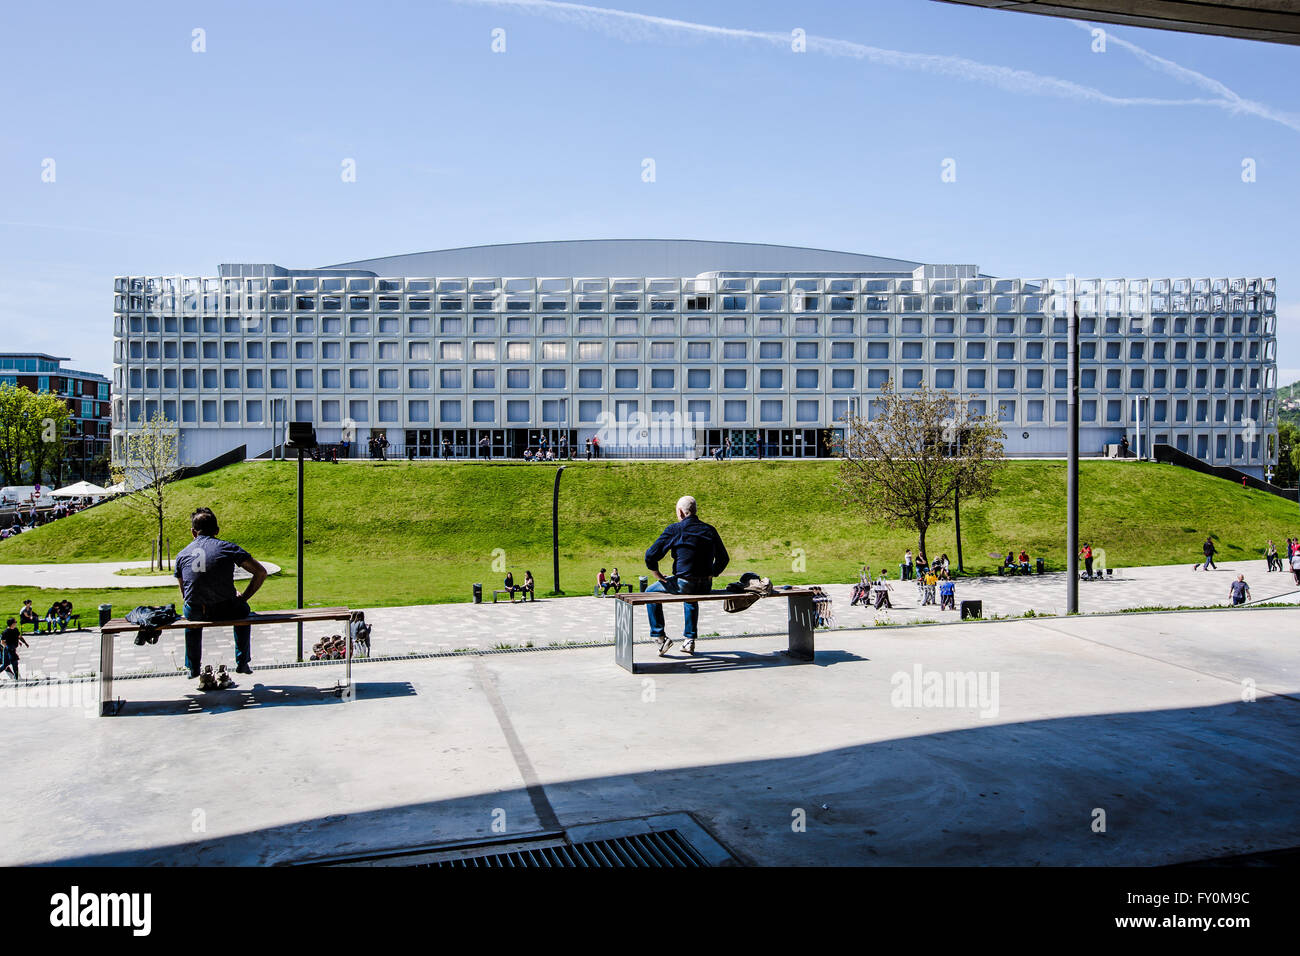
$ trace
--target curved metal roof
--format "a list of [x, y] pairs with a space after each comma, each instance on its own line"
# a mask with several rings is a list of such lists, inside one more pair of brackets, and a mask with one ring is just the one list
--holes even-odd
[[381, 276], [507, 276], [570, 277], [637, 276], [691, 277], [707, 272], [801, 272], [910, 273], [923, 263], [907, 260], [811, 248], [754, 243], [673, 239], [599, 239], [510, 243], [437, 250], [341, 263], [320, 268], [335, 270], [366, 270]]

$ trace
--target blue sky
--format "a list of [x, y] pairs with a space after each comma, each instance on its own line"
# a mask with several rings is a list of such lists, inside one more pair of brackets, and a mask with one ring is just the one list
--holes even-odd
[[[1300, 377], [1300, 205], [1298, 48], [1116, 27], [1104, 52], [1093, 52], [1093, 35], [1068, 21], [918, 0], [873, 0], [862, 4], [629, 0], [597, 8], [643, 15], [640, 19], [555, 3], [373, 2], [9, 5], [0, 30], [3, 136], [0, 140], [0, 350], [33, 349], [71, 356], [76, 367], [107, 372], [111, 365], [111, 278], [119, 274], [213, 274], [221, 261], [268, 261], [297, 266], [482, 243], [600, 237], [685, 237], [805, 245], [929, 261], [974, 262], [991, 274], [1021, 276], [1265, 275], [1279, 283], [1279, 360], [1283, 383]], [[786, 38], [797, 27], [808, 35], [808, 51], [795, 54]], [[492, 52], [493, 29], [504, 29], [505, 52]], [[194, 29], [204, 30], [206, 52], [192, 52]], [[356, 161], [355, 183], [340, 176], [348, 159]], [[955, 161], [955, 182], [940, 178], [947, 159]], [[1254, 160], [1255, 182], [1241, 180], [1246, 159]], [[41, 181], [46, 159], [54, 159], [54, 182]], [[655, 162], [654, 182], [641, 178], [646, 158]]]

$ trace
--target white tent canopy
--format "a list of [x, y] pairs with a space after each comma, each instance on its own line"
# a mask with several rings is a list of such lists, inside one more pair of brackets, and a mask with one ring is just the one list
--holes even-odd
[[49, 492], [50, 496], [58, 498], [93, 497], [99, 497], [109, 493], [105, 488], [86, 481], [82, 481], [75, 484]]

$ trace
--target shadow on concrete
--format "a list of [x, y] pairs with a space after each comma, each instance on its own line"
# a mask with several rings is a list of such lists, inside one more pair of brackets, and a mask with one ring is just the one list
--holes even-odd
[[[257, 683], [250, 688], [239, 687], [207, 692], [190, 692], [175, 700], [141, 700], [127, 699], [115, 717], [140, 716], [167, 716], [205, 714], [213, 715], [278, 706], [296, 706], [343, 703], [343, 688], [290, 685], [272, 685]], [[416, 691], [410, 682], [354, 682], [354, 697], [358, 700], [415, 696]]]
[[[1300, 847], [1300, 706], [1292, 699], [1269, 697], [1250, 702], [1177, 709], [1097, 714], [1013, 723], [995, 723], [777, 758], [675, 767], [546, 782], [540, 789], [563, 827], [688, 810], [745, 863], [769, 865], [1166, 865]], [[513, 836], [540, 830], [529, 789], [513, 788], [350, 813], [342, 803], [329, 815], [227, 836], [140, 849], [67, 857], [54, 865], [268, 865], [461, 841], [501, 839], [492, 829], [495, 807], [504, 809]], [[718, 736], [757, 732], [762, 728], [716, 722], [698, 732]], [[592, 726], [589, 731], [609, 743], [610, 732]], [[365, 746], [362, 740], [340, 739], [336, 746]], [[1097, 829], [1098, 811], [1104, 811], [1105, 830]]]
[[781, 650], [766, 654], [761, 654], [745, 651], [714, 651], [702, 650], [697, 646], [696, 652], [690, 657], [678, 652], [676, 644], [666, 657], [654, 657], [636, 662], [636, 674], [697, 673], [711, 673], [777, 666], [829, 666], [840, 663], [864, 662], [868, 659], [844, 650], [817, 650], [814, 661], [807, 661], [791, 658], [786, 651]]

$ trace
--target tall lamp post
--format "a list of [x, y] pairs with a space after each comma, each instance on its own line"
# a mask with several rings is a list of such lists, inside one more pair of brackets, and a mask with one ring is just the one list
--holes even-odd
[[[304, 452], [317, 447], [317, 437], [311, 422], [289, 422], [288, 427], [288, 436], [284, 448], [297, 450], [297, 609], [303, 609], [304, 534], [303, 529], [304, 501]], [[300, 620], [297, 624], [297, 662], [303, 662], [303, 626]]]
[[1067, 481], [1067, 614], [1078, 614], [1079, 553], [1078, 524], [1079, 492], [1079, 311], [1078, 300], [1074, 297], [1075, 285], [1072, 277], [1070, 284], [1072, 307], [1068, 324], [1068, 404], [1069, 432]]
[[561, 475], [566, 466], [561, 464], [556, 472], [553, 494], [552, 529], [553, 533], [553, 577], [554, 585], [553, 594], [560, 595], [559, 563], [558, 542], [558, 501]]

